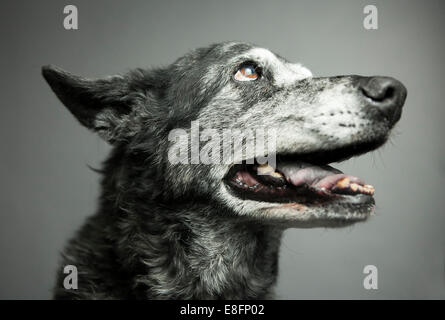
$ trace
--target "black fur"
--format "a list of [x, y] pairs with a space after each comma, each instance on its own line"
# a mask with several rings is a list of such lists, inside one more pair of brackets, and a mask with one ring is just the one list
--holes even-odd
[[[281, 101], [299, 96], [307, 102], [315, 101], [315, 95], [337, 84], [339, 79], [304, 80], [286, 88], [275, 85], [273, 71], [264, 69], [264, 79], [248, 87], [245, 83], [230, 82], [237, 67], [244, 59], [241, 55], [254, 47], [243, 43], [226, 43], [195, 50], [167, 67], [150, 70], [137, 69], [124, 75], [95, 80], [78, 77], [52, 66], [43, 67], [43, 75], [56, 94], [78, 120], [113, 145], [113, 149], [102, 170], [102, 190], [98, 209], [69, 243], [63, 255], [54, 294], [56, 299], [256, 299], [269, 298], [277, 275], [278, 251], [282, 232], [289, 224], [269, 223], [265, 218], [239, 214], [239, 205], [232, 205], [218, 196], [222, 177], [216, 178], [210, 165], [171, 165], [167, 158], [169, 143], [167, 139], [170, 130], [177, 128], [190, 128], [190, 122], [199, 118], [206, 125], [223, 129], [261, 103], [268, 102], [272, 108], [264, 109], [264, 116]], [[79, 273], [78, 290], [67, 290], [62, 286], [65, 275], [62, 271], [65, 265], [75, 265]], [[363, 136], [357, 135], [361, 140], [384, 139], [390, 127], [381, 120]], [[236, 102], [215, 103], [214, 98], [230, 84], [237, 93]], [[259, 114], [252, 119], [258, 119], [243, 125], [252, 127], [263, 120]], [[285, 121], [296, 121], [295, 127], [305, 120], [304, 116], [296, 116]], [[215, 105], [211, 111], [202, 112], [210, 105]], [[346, 88], [355, 89], [351, 83]], [[226, 166], [220, 172], [228, 171]]]

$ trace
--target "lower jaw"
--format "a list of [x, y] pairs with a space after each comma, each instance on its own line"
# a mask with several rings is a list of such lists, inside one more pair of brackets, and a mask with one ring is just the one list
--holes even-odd
[[256, 220], [258, 213], [261, 217], [261, 220], [274, 225], [280, 226], [284, 229], [289, 228], [318, 228], [316, 227], [331, 228], [345, 227], [360, 222], [364, 222], [373, 214], [375, 207], [374, 200], [372, 199], [368, 203], [358, 204], [340, 204], [332, 203], [324, 206], [304, 205], [297, 203], [293, 203], [266, 205], [262, 206], [253, 216]]
[[293, 192], [292, 196], [288, 197], [285, 196], [285, 191], [281, 194], [274, 195], [265, 199], [263, 195], [257, 195], [250, 193], [245, 193], [235, 187], [227, 186], [231, 195], [243, 201], [256, 201], [258, 204], [253, 205], [259, 209], [255, 210], [259, 215], [254, 213], [250, 216], [255, 219], [259, 218], [264, 221], [268, 221], [276, 225], [280, 225], [284, 228], [289, 228], [293, 227], [298, 228], [328, 227], [332, 228], [347, 226], [359, 222], [367, 220], [373, 213], [375, 208], [375, 201], [373, 196], [363, 194], [351, 195], [306, 193], [302, 189], [300, 194]]

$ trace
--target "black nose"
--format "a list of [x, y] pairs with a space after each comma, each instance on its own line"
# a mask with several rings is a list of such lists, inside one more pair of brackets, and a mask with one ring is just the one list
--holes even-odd
[[370, 105], [379, 110], [382, 115], [393, 125], [400, 119], [402, 108], [406, 98], [407, 90], [401, 82], [391, 77], [385, 77], [375, 76], [373, 77], [364, 77], [360, 79], [359, 86], [362, 92], [370, 101]]

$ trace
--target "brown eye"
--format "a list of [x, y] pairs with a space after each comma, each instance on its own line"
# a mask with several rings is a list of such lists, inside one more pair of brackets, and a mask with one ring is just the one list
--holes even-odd
[[251, 81], [255, 80], [259, 78], [259, 75], [257, 71], [256, 72], [256, 67], [252, 65], [244, 65], [236, 72], [235, 77], [234, 75], [235, 80], [242, 81]]

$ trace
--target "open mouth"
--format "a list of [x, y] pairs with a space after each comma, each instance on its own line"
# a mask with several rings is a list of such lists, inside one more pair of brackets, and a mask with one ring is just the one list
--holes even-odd
[[377, 147], [379, 143], [347, 147], [335, 150], [302, 154], [286, 155], [277, 155], [276, 169], [267, 164], [260, 164], [255, 161], [234, 165], [229, 171], [225, 178], [225, 182], [236, 196], [244, 200], [252, 200], [275, 203], [296, 203], [306, 205], [321, 205], [333, 202], [356, 205], [373, 204], [374, 187], [366, 183], [360, 178], [346, 174], [328, 164], [332, 162], [342, 161], [353, 156], [364, 153]]

